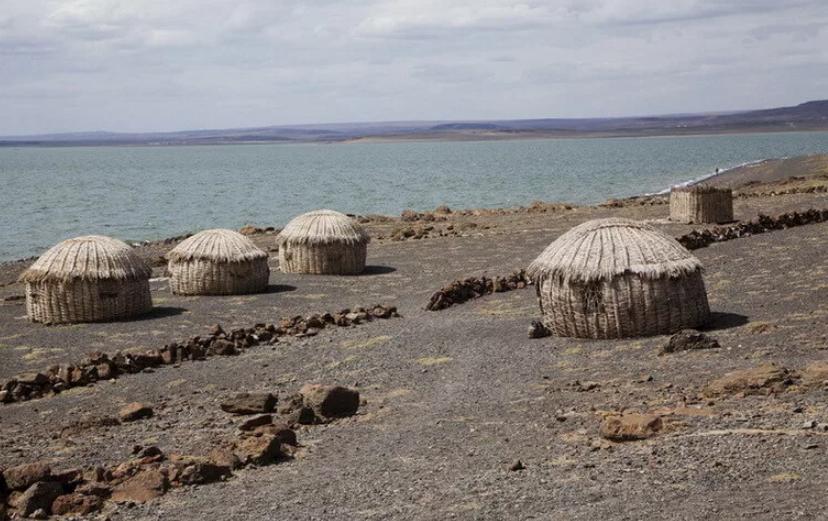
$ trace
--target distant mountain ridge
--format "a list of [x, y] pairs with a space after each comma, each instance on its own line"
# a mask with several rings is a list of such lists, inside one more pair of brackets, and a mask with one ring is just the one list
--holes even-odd
[[816, 100], [789, 107], [719, 113], [607, 118], [553, 118], [509, 120], [348, 123], [309, 125], [290, 125], [227, 129], [188, 130], [167, 132], [123, 133], [104, 131], [0, 137], [0, 146], [147, 145], [163, 145], [304, 142], [344, 142], [357, 140], [456, 139], [502, 139], [522, 137], [582, 137], [645, 136], [712, 133], [828, 130], [828, 100]]

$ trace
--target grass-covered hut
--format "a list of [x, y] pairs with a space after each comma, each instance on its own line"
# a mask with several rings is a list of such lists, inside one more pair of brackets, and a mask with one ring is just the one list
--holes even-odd
[[225, 295], [254, 293], [264, 291], [268, 284], [269, 277], [268, 256], [266, 252], [256, 246], [250, 239], [235, 231], [226, 229], [210, 229], [198, 233], [181, 242], [166, 255], [170, 277], [170, 288], [173, 293], [184, 295]]
[[670, 196], [670, 220], [685, 223], [724, 223], [733, 221], [733, 198], [731, 189], [700, 185], [692, 185], [681, 187], [673, 187]]
[[91, 235], [66, 240], [51, 248], [19, 277], [26, 287], [26, 306], [28, 318], [32, 321], [53, 324], [104, 321], [122, 319], [145, 313], [153, 307], [149, 287], [151, 268], [124, 242], [110, 237]]
[[370, 237], [361, 225], [346, 215], [332, 210], [317, 210], [296, 217], [281, 231], [277, 238], [279, 250], [280, 269], [284, 272], [295, 273], [348, 275], [361, 273], [365, 268], [367, 249]]
[[618, 338], [672, 333], [683, 328], [698, 327], [709, 318], [709, 308], [700, 262], [673, 238], [646, 224], [626, 219], [611, 218], [588, 221], [569, 230], [548, 246], [529, 268], [529, 274], [534, 279], [544, 323], [556, 336], [590, 338]]

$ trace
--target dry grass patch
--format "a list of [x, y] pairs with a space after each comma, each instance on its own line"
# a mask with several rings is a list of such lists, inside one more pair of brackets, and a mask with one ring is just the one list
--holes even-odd
[[453, 358], [444, 356], [442, 357], [421, 357], [416, 360], [418, 364], [425, 366], [430, 366], [444, 364], [449, 362], [453, 360]]

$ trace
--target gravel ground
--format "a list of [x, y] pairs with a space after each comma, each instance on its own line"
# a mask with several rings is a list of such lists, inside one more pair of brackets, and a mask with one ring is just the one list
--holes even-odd
[[[202, 453], [234, 436], [237, 420], [219, 410], [220, 399], [240, 391], [266, 390], [285, 395], [310, 382], [343, 384], [357, 388], [366, 402], [357, 416], [323, 426], [302, 427], [298, 433], [303, 449], [291, 462], [240, 471], [228, 482], [174, 490], [159, 500], [129, 508], [108, 506], [104, 515], [114, 519], [544, 519], [825, 519], [828, 476], [827, 390], [793, 386], [781, 394], [700, 398], [703, 385], [727, 372], [773, 362], [796, 371], [828, 354], [828, 222], [711, 245], [695, 252], [704, 264], [714, 320], [708, 333], [718, 339], [722, 348], [657, 356], [667, 336], [607, 342], [559, 338], [527, 339], [526, 328], [538, 314], [533, 288], [488, 296], [437, 313], [423, 310], [430, 294], [452, 279], [481, 274], [504, 274], [526, 265], [561, 232], [589, 218], [611, 215], [660, 220], [668, 207], [628, 205], [618, 208], [579, 208], [565, 211], [455, 217], [451, 222], [476, 222], [466, 236], [403, 241], [375, 240], [369, 251], [370, 274], [357, 277], [304, 277], [273, 272], [269, 294], [239, 297], [178, 297], [170, 294], [163, 279], [152, 283], [157, 311], [145, 319], [123, 323], [45, 327], [25, 321], [22, 301], [0, 301], [0, 378], [80, 359], [87, 351], [150, 347], [204, 333], [210, 325], [247, 326], [283, 317], [378, 303], [397, 305], [402, 317], [346, 328], [325, 329], [317, 336], [253, 348], [240, 355], [166, 367], [24, 403], [0, 406], [0, 466], [47, 459], [57, 468], [115, 463], [128, 458], [134, 445], [157, 445], [167, 452]], [[666, 422], [663, 433], [641, 442], [611, 443], [598, 436], [603, 413], [623, 410], [660, 413]], [[737, 218], [828, 206], [826, 193], [736, 200]], [[120, 405], [138, 400], [152, 404], [157, 414], [148, 420], [106, 428], [90, 420], [115, 415]], [[0, 298], [21, 294], [21, 285], [11, 282], [24, 264], [0, 266]], [[691, 226], [660, 223], [673, 236], [688, 232]], [[373, 234], [386, 236], [393, 223], [368, 226]], [[145, 248], [147, 257], [157, 256], [165, 247]], [[262, 245], [272, 245], [273, 236], [255, 236]], [[517, 459], [526, 469], [508, 470]]]

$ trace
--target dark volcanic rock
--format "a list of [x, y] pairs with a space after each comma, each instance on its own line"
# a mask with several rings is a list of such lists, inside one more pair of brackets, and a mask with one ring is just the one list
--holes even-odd
[[339, 386], [329, 386], [314, 384], [309, 384], [302, 387], [299, 392], [302, 397], [304, 405], [311, 408], [320, 421], [329, 421], [333, 419], [351, 416], [357, 412], [360, 402], [360, 397], [358, 391]]
[[273, 411], [277, 403], [277, 397], [271, 393], [241, 393], [224, 401], [220, 406], [223, 411], [234, 414], [244, 415], [269, 413]]
[[535, 320], [531, 322], [530, 326], [528, 328], [528, 336], [533, 339], [547, 337], [551, 335], [551, 331], [540, 321]]
[[716, 339], [695, 330], [690, 329], [686, 329], [678, 332], [671, 336], [667, 344], [662, 347], [662, 353], [671, 353], [680, 351], [702, 349], [711, 349], [720, 347], [719, 343]]
[[24, 517], [29, 517], [38, 510], [43, 510], [48, 514], [51, 510], [52, 504], [57, 497], [63, 494], [63, 488], [60, 483], [48, 481], [40, 481], [30, 486], [16, 501], [18, 512]]
[[269, 414], [265, 414], [248, 419], [243, 422], [239, 425], [239, 429], [243, 431], [251, 431], [261, 426], [267, 425], [272, 423], [273, 417]]

